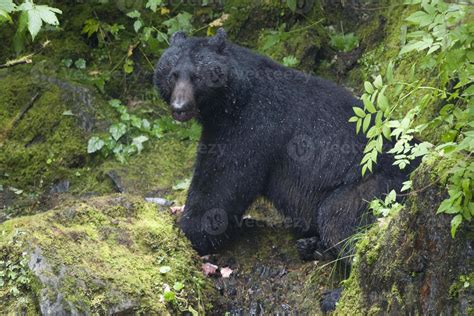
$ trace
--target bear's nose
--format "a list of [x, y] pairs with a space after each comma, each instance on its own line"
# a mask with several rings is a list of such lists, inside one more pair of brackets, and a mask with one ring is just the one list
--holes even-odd
[[186, 105], [186, 104], [185, 100], [175, 100], [171, 105], [172, 109], [176, 111], [182, 110], [185, 109]]
[[173, 91], [171, 99], [170, 105], [173, 111], [178, 111], [178, 112], [182, 111], [191, 110], [194, 105], [194, 94], [192, 85], [187, 79], [182, 81], [178, 81]]

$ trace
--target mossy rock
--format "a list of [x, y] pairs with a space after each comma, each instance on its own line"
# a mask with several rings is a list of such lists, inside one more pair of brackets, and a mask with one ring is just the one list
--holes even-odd
[[174, 186], [191, 178], [193, 163], [196, 151], [196, 144], [192, 141], [182, 141], [169, 136], [165, 139], [157, 140], [150, 143], [146, 150], [139, 155], [134, 156], [130, 158], [127, 164], [123, 164], [117, 161], [111, 160], [107, 161], [100, 167], [100, 171], [112, 180], [117, 191], [144, 196], [165, 198], [173, 200], [177, 199], [180, 203], [184, 203], [185, 199], [185, 187], [181, 190], [172, 190]]
[[[159, 210], [155, 205], [144, 202], [139, 198], [122, 195], [115, 195], [70, 203], [39, 215], [19, 218], [5, 222], [0, 227], [1, 282], [5, 284], [0, 289], [0, 308], [3, 312], [20, 314], [24, 312], [61, 315], [70, 314], [113, 314], [117, 313], [174, 314], [180, 311], [204, 311], [210, 307], [210, 298], [215, 294], [200, 270], [200, 261], [188, 241], [175, 227], [174, 218], [167, 212]], [[175, 284], [185, 285], [182, 289], [172, 289]]]
[[[358, 244], [354, 267], [350, 277], [345, 283], [343, 294], [336, 311], [337, 315], [357, 314], [366, 315], [395, 314], [431, 314], [435, 313], [469, 315], [468, 308], [473, 304], [472, 285], [464, 285], [470, 278], [474, 261], [472, 253], [472, 237], [468, 233], [469, 227], [465, 226], [457, 232], [456, 238], [452, 238], [450, 233], [451, 223], [451, 216], [444, 214], [436, 214], [439, 204], [446, 198], [446, 194], [442, 188], [431, 184], [431, 164], [425, 163], [414, 174], [414, 193], [408, 199], [405, 207], [397, 216], [385, 223], [381, 223], [369, 231]], [[464, 280], [463, 285], [459, 286], [460, 280]]]
[[[91, 87], [63, 78], [50, 69], [46, 62], [39, 62], [34, 65], [26, 65], [0, 71], [0, 185], [4, 186], [0, 193], [0, 209], [11, 206], [19, 206], [26, 209], [33, 208], [39, 196], [54, 190], [58, 183], [65, 182], [76, 191], [105, 193], [113, 191], [110, 183], [97, 181], [97, 173], [90, 169], [96, 164], [93, 158], [87, 152], [87, 141], [93, 131], [102, 130], [106, 127], [109, 114], [105, 100]], [[10, 187], [22, 190], [24, 194], [15, 196], [12, 202], [5, 202]]]

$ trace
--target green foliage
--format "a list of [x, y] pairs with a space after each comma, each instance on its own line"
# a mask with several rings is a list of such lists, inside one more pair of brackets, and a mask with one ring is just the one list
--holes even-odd
[[[29, 285], [31, 282], [28, 266], [29, 259], [27, 253], [23, 252], [20, 257], [15, 259], [7, 257], [0, 258], [0, 288], [5, 287], [11, 296], [18, 297], [22, 292], [24, 290], [28, 289]], [[21, 236], [25, 233], [21, 231], [17, 230], [8, 244], [12, 247], [16, 247], [22, 244]]]
[[338, 51], [343, 52], [349, 52], [358, 47], [359, 45], [359, 40], [357, 36], [353, 33], [344, 34], [342, 33], [338, 33], [330, 35], [330, 41], [329, 43], [332, 48]]
[[[157, 139], [162, 137], [167, 133], [174, 133], [181, 139], [186, 139], [197, 140], [200, 134], [200, 129], [196, 121], [190, 125], [176, 123], [168, 117], [161, 118], [151, 123], [148, 119], [140, 117], [134, 114], [130, 114], [126, 106], [122, 104], [120, 100], [114, 99], [108, 103], [119, 114], [119, 122], [112, 124], [108, 130], [108, 135], [104, 137], [94, 136], [89, 139], [87, 148], [87, 152], [91, 154], [99, 152], [106, 157], [113, 155], [119, 161], [123, 163], [127, 162], [128, 158], [136, 154], [140, 154], [145, 147], [145, 143], [154, 138]], [[183, 128], [183, 126], [188, 127], [190, 128]]]
[[[472, 13], [472, 8], [465, 4], [446, 3], [442, 1], [415, 1], [409, 2], [421, 6], [421, 10], [414, 12], [407, 19], [416, 29], [406, 35], [410, 40], [401, 50], [398, 59], [402, 61], [409, 52], [425, 53], [419, 64], [413, 64], [408, 77], [410, 81], [402, 82], [394, 80], [394, 62], [389, 62], [384, 78], [378, 74], [372, 82], [364, 82], [365, 92], [362, 96], [363, 107], [354, 107], [355, 116], [348, 121], [356, 123], [356, 133], [362, 131], [366, 136], [368, 141], [361, 164], [363, 175], [367, 170], [372, 171], [372, 165], [377, 162], [377, 156], [382, 152], [384, 139], [396, 138], [395, 146], [388, 152], [395, 155], [395, 163], [403, 170], [413, 159], [429, 155], [440, 160], [438, 170], [440, 179], [447, 184], [449, 196], [439, 207], [438, 213], [454, 214], [451, 233], [454, 238], [457, 229], [464, 220], [470, 221], [474, 213], [474, 204], [472, 198], [474, 171], [474, 163], [472, 155], [474, 151], [474, 91], [471, 84], [474, 74], [472, 47], [474, 24], [465, 21]], [[421, 133], [427, 129], [444, 131], [438, 144], [427, 143], [413, 144], [414, 135]], [[425, 78], [416, 78], [415, 72], [436, 67], [434, 73], [438, 76], [434, 81], [438, 86], [426, 85]], [[397, 109], [402, 107], [408, 98], [414, 95], [421, 95], [416, 104], [400, 119], [396, 119]], [[416, 119], [442, 102], [443, 106], [436, 117], [427, 123], [420, 124]], [[403, 188], [408, 189], [411, 185], [408, 181]]]
[[293, 67], [298, 65], [299, 63], [298, 59], [295, 56], [291, 55], [289, 56], [284, 57], [282, 62], [283, 64], [284, 65], [288, 67]]
[[144, 143], [148, 141], [150, 136], [159, 138], [163, 135], [158, 124], [153, 125], [146, 119], [142, 119], [135, 115], [129, 114], [127, 107], [122, 104], [120, 100], [113, 99], [108, 103], [120, 116], [120, 122], [110, 125], [108, 137], [102, 138], [95, 136], [91, 138], [88, 143], [88, 153], [100, 152], [107, 157], [112, 154], [115, 158], [121, 162], [126, 162], [127, 158], [142, 151], [144, 147]]
[[391, 216], [398, 213], [403, 207], [403, 205], [396, 202], [396, 193], [393, 189], [389, 194], [387, 194], [384, 200], [378, 199], [371, 201], [368, 208], [372, 211], [375, 216], [380, 217], [380, 216], [384, 217]]
[[23, 49], [26, 38], [25, 36], [27, 29], [33, 39], [34, 40], [44, 24], [55, 26], [60, 25], [56, 14], [61, 14], [62, 10], [44, 5], [37, 5], [31, 0], [26, 0], [21, 4], [17, 6], [12, 0], [2, 0], [0, 3], [0, 24], [7, 22], [13, 24], [13, 20], [11, 14], [17, 13], [19, 16], [17, 30], [14, 40], [15, 48], [18, 54]]
[[292, 12], [296, 12], [297, 6], [297, 0], [286, 0], [287, 5], [290, 9]]
[[154, 12], [156, 12], [158, 7], [162, 4], [162, 0], [148, 0], [146, 4], [146, 8], [147, 8], [153, 11]]
[[10, 15], [15, 9], [16, 7], [15, 3], [11, 0], [3, 0], [1, 1], [0, 2], [0, 23], [7, 22], [12, 22], [12, 19]]
[[163, 22], [163, 26], [164, 24], [168, 29], [168, 35], [171, 35], [176, 32], [179, 31], [192, 32], [193, 28], [191, 24], [192, 15], [188, 12], [184, 12], [179, 14], [175, 17]]
[[273, 30], [267, 31], [262, 34], [262, 41], [263, 45], [262, 45], [261, 49], [264, 53], [268, 53], [271, 49], [273, 47], [278, 43], [286, 41], [291, 35], [289, 32], [285, 32], [286, 24], [284, 23], [282, 24], [281, 24], [277, 30]]

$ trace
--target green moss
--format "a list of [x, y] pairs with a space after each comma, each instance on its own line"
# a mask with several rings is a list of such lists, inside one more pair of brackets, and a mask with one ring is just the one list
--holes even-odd
[[[80, 93], [87, 93], [72, 83], [51, 77], [46, 73], [34, 78], [30, 72], [30, 66], [21, 66], [13, 71], [0, 73], [3, 77], [0, 83], [0, 164], [2, 168], [0, 175], [0, 183], [5, 187], [15, 187], [29, 193], [37, 193], [48, 192], [53, 184], [59, 181], [68, 180], [75, 191], [111, 192], [111, 183], [101, 183], [97, 178], [98, 173], [94, 172], [91, 168], [94, 164], [86, 150], [88, 134], [82, 126], [86, 116], [93, 120], [96, 113], [83, 104]], [[67, 111], [73, 112], [73, 116], [62, 115]]]
[[474, 288], [474, 272], [473, 272], [468, 275], [460, 275], [457, 279], [451, 286], [449, 290], [449, 296], [454, 299], [458, 298], [463, 292], [467, 292], [473, 288]]
[[[54, 298], [60, 293], [68, 304], [78, 311], [90, 313], [105, 313], [114, 307], [129, 302], [133, 306], [133, 310], [145, 313], [160, 313], [179, 309], [178, 305], [166, 304], [161, 297], [165, 284], [172, 286], [176, 282], [182, 282], [185, 286], [184, 291], [177, 295], [182, 298], [181, 304], [192, 306], [197, 310], [203, 311], [204, 306], [209, 303], [209, 299], [200, 294], [210, 289], [200, 270], [198, 258], [185, 237], [181, 235], [174, 226], [174, 220], [167, 212], [158, 212], [156, 206], [142, 202], [139, 198], [120, 196], [111, 196], [83, 202], [71, 203], [55, 210], [31, 217], [25, 217], [6, 222], [0, 226], [3, 233], [0, 242], [1, 254], [11, 256], [9, 245], [17, 229], [25, 233], [21, 234], [22, 243], [15, 245], [16, 253], [26, 252], [29, 256], [40, 254], [47, 266], [43, 271], [37, 270], [33, 271], [37, 278], [41, 279], [41, 286]], [[7, 310], [16, 310], [17, 299], [1, 291], [0, 301]], [[25, 297], [43, 297], [38, 288], [29, 287], [21, 290]], [[50, 280], [56, 279], [56, 286], [48, 285], [49, 280], [44, 280], [46, 270]], [[161, 266], [168, 266], [172, 269], [164, 274], [159, 272]]]
[[[266, 30], [262, 32], [257, 44], [257, 50], [264, 54], [281, 63], [285, 57], [290, 56], [296, 57], [298, 64], [298, 68], [310, 71], [314, 69], [315, 57], [320, 49], [326, 33], [321, 24], [316, 22], [312, 23], [308, 22], [302, 24], [298, 23], [294, 25], [286, 31], [280, 33], [281, 38], [274, 45], [267, 49], [264, 48], [270, 37], [275, 36], [272, 30]], [[313, 25], [312, 27], [307, 27]]]
[[122, 164], [113, 160], [106, 161], [100, 169], [105, 174], [110, 174], [110, 172], [114, 172], [124, 190], [128, 193], [133, 193], [157, 195], [164, 198], [177, 199], [179, 202], [184, 203], [185, 195], [185, 190], [173, 191], [172, 187], [182, 181], [191, 178], [192, 174], [192, 168], [196, 150], [196, 146], [195, 142], [189, 141], [183, 141], [170, 137], [165, 137], [167, 138], [151, 142], [145, 151], [139, 155], [131, 157], [127, 164]]
[[35, 102], [27, 110], [27, 106], [38, 87], [32, 84], [28, 78], [12, 76], [7, 76], [0, 84], [0, 116], [0, 120], [4, 122], [2, 133], [4, 135], [8, 134], [8, 140], [3, 139], [0, 155], [0, 163], [9, 175], [5, 182], [10, 185], [24, 189], [37, 188], [44, 182], [50, 183], [60, 179], [69, 173], [68, 169], [75, 165], [79, 164], [86, 159], [87, 155], [84, 144], [83, 134], [76, 126], [72, 118], [61, 115], [66, 109], [61, 97], [61, 92], [57, 86], [49, 86], [47, 90], [40, 91]]
[[349, 278], [343, 282], [344, 290], [340, 299], [337, 304], [336, 311], [335, 309], [334, 315], [364, 315], [363, 311], [362, 298], [362, 290], [360, 289], [359, 280], [358, 281], [359, 276], [357, 272], [357, 260], [351, 274]]

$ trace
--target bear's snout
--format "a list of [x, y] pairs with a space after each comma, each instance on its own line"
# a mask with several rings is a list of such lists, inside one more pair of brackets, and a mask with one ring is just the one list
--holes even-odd
[[197, 110], [194, 97], [194, 90], [192, 85], [189, 80], [179, 80], [176, 84], [173, 91], [170, 102], [173, 118], [176, 120], [183, 122], [187, 121], [194, 117], [197, 113]]

